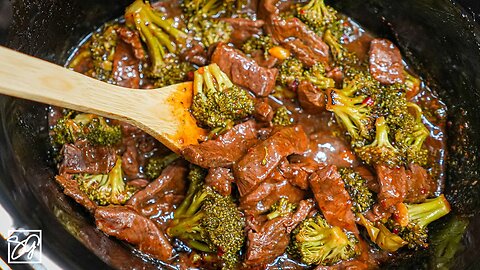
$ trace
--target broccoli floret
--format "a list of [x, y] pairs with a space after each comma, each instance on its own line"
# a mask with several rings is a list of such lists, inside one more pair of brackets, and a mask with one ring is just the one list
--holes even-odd
[[287, 198], [281, 197], [276, 203], [271, 206], [270, 211], [266, 216], [267, 216], [268, 220], [271, 220], [275, 218], [284, 216], [295, 211], [297, 207], [297, 205], [293, 203], [289, 202]]
[[290, 115], [290, 111], [284, 106], [280, 106], [276, 111], [272, 120], [272, 124], [278, 126], [286, 126], [292, 124], [292, 119]]
[[297, 12], [296, 16], [307, 25], [314, 31], [318, 33], [323, 33], [329, 26], [333, 24], [338, 20], [337, 15], [337, 11], [331, 7], [326, 5], [323, 0], [312, 0], [305, 5], [297, 8]]
[[341, 228], [334, 226], [333, 227], [328, 224], [325, 219], [318, 215], [317, 216], [308, 218], [302, 221], [292, 232], [291, 241], [288, 251], [302, 262], [306, 264], [323, 265], [331, 265], [343, 260], [351, 259], [357, 255], [356, 241], [355, 237], [346, 234]]
[[287, 87], [292, 88], [296, 88], [300, 82], [304, 77], [304, 73], [305, 69], [302, 63], [298, 58], [290, 57], [283, 61], [279, 68], [279, 72], [278, 79], [281, 84]]
[[95, 202], [99, 205], [124, 204], [137, 190], [137, 188], [126, 184], [123, 179], [122, 162], [121, 158], [118, 158], [114, 166], [108, 174], [100, 174], [96, 175], [86, 174], [82, 175], [78, 174], [74, 176], [79, 185], [79, 187], [89, 198], [91, 200]]
[[215, 252], [220, 255], [224, 263], [224, 269], [233, 269], [238, 263], [240, 259], [239, 253], [245, 241], [244, 232], [245, 223], [242, 215], [236, 206], [231, 197], [226, 197], [217, 193], [211, 188], [203, 185], [200, 177], [205, 175], [196, 171], [188, 178], [192, 181], [186, 195], [185, 199], [177, 209], [174, 214], [174, 218], [171, 224], [166, 231], [169, 236], [178, 238], [190, 247], [205, 252]]
[[422, 147], [424, 142], [429, 135], [429, 131], [422, 122], [422, 112], [421, 108], [417, 105], [413, 103], [408, 103], [407, 106], [415, 111], [416, 116], [414, 117], [410, 115], [409, 116], [412, 120], [408, 123], [406, 123], [400, 128], [396, 130], [395, 136], [395, 140], [399, 147], [404, 153], [405, 158], [407, 163], [416, 163], [422, 166], [426, 166], [428, 155], [428, 150], [423, 148]]
[[194, 23], [189, 24], [189, 30], [193, 30], [195, 33], [195, 37], [199, 38], [203, 45], [207, 48], [212, 45], [221, 42], [228, 42], [233, 31], [233, 27], [228, 23], [220, 20], [212, 19], [206, 20], [204, 19]]
[[407, 211], [407, 218], [408, 222], [406, 226], [402, 227], [396, 227], [399, 231], [399, 236], [408, 242], [408, 247], [413, 249], [426, 248], [428, 247], [428, 230], [427, 226], [432, 222], [448, 214], [451, 210], [450, 205], [442, 193], [439, 197], [432, 199], [428, 199], [424, 202], [419, 204], [405, 204]]
[[321, 63], [317, 63], [309, 69], [304, 72], [305, 78], [311, 82], [320, 89], [324, 89], [331, 88], [335, 87], [335, 81], [331, 78], [330, 78], [325, 75], [326, 73], [324, 65]]
[[147, 164], [145, 168], [145, 175], [151, 180], [155, 179], [160, 176], [161, 172], [170, 164], [174, 161], [178, 159], [180, 157], [175, 153], [171, 153], [164, 156], [158, 157], [154, 157], [149, 159]]
[[345, 90], [327, 89], [327, 102], [326, 109], [334, 113], [338, 121], [346, 130], [351, 139], [353, 145], [362, 144], [364, 140], [368, 140], [371, 138], [372, 126], [371, 104], [369, 103], [370, 97], [362, 95], [358, 96], [352, 96], [350, 89]]
[[180, 46], [184, 45], [186, 41], [187, 35], [185, 32], [178, 28], [178, 22], [172, 18], [166, 18], [165, 14], [162, 13], [153, 9], [149, 2], [145, 2], [142, 0], [137, 0], [129, 6], [128, 6], [125, 12], [125, 20], [128, 27], [136, 29], [139, 33], [142, 40], [147, 46], [151, 63], [151, 68], [150, 72], [152, 76], [157, 77], [165, 76], [163, 74], [166, 66], [164, 58], [166, 57], [167, 53], [177, 53]]
[[189, 79], [189, 75], [195, 70], [191, 63], [184, 62], [174, 58], [166, 58], [165, 61], [165, 65], [163, 68], [160, 76], [152, 73], [147, 72], [146, 74], [153, 80], [155, 87], [163, 87], [167, 86], [186, 81]]
[[104, 118], [93, 114], [79, 113], [75, 115], [73, 111], [68, 113], [55, 124], [52, 129], [52, 142], [58, 145], [62, 145], [66, 143], [73, 143], [78, 139], [87, 139], [88, 143], [95, 145], [108, 146], [115, 145], [121, 141], [122, 135], [120, 126], [108, 124]]
[[115, 52], [116, 44], [117, 46], [118, 36], [116, 26], [112, 25], [105, 27], [104, 31], [97, 32], [92, 35], [90, 44], [88, 48], [92, 59], [93, 67], [93, 77], [99, 80], [111, 83], [115, 82], [111, 78], [112, 74], [113, 64], [113, 59]]
[[368, 189], [366, 180], [361, 177], [359, 173], [350, 168], [340, 168], [339, 172], [345, 184], [346, 189], [350, 196], [353, 202], [352, 209], [354, 212], [359, 213], [363, 212], [369, 209], [375, 202], [372, 192]]
[[330, 30], [326, 30], [323, 36], [323, 39], [330, 49], [330, 52], [336, 65], [342, 67], [346, 68], [359, 65], [359, 61], [355, 54], [349, 51], [340, 43], [339, 38], [336, 34]]
[[271, 37], [268, 35], [263, 35], [258, 37], [254, 36], [247, 40], [242, 46], [242, 51], [247, 54], [251, 54], [256, 51], [259, 50], [264, 52], [265, 59], [269, 57], [269, 50], [274, 47], [274, 44]]
[[72, 143], [83, 136], [84, 130], [84, 126], [90, 122], [95, 116], [92, 114], [78, 114], [73, 118], [75, 112], [71, 111], [67, 113], [60, 119], [57, 122], [52, 128], [52, 132], [51, 137], [53, 143], [58, 145], [62, 145], [68, 143]]
[[211, 64], [211, 65], [199, 68], [194, 74], [194, 96], [191, 111], [193, 115], [200, 124], [212, 128], [223, 128], [228, 126], [232, 126], [232, 122], [239, 121], [251, 115], [254, 109], [254, 101], [246, 91], [237, 86], [232, 83], [225, 73], [221, 71], [217, 64]]
[[394, 252], [407, 244], [407, 242], [401, 238], [401, 237], [387, 229], [382, 223], [377, 223], [376, 227], [373, 223], [365, 218], [362, 214], [357, 213], [357, 216], [361, 225], [364, 226], [372, 242], [376, 244], [382, 249], [390, 252]]
[[120, 142], [122, 138], [122, 134], [121, 129], [119, 125], [109, 125], [103, 117], [98, 117], [92, 119], [86, 126], [85, 137], [89, 143], [93, 145], [108, 146], [116, 145]]
[[384, 164], [390, 167], [397, 166], [401, 164], [400, 152], [391, 143], [389, 136], [389, 128], [386, 122], [384, 117], [378, 117], [375, 123], [376, 131], [375, 135], [375, 139], [372, 143], [368, 145], [354, 148], [358, 157], [370, 165], [380, 164]]
[[195, 18], [195, 20], [199, 20], [211, 18], [213, 17], [228, 16], [235, 12], [237, 5], [241, 4], [240, 1], [234, 0], [228, 0], [224, 1], [220, 0], [183, 0], [182, 6], [184, 13], [189, 19]]

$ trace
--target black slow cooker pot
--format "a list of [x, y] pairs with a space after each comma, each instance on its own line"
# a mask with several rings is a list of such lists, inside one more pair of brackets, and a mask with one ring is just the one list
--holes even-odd
[[[445, 192], [454, 209], [449, 217], [433, 225], [433, 231], [439, 231], [451, 220], [461, 216], [466, 218], [469, 224], [454, 258], [447, 265], [453, 269], [480, 269], [480, 159], [479, 154], [480, 138], [480, 29], [474, 19], [480, 17], [471, 11], [480, 11], [478, 0], [467, 0], [459, 1], [467, 10], [447, 0], [363, 0], [341, 0], [331, 4], [376, 34], [391, 39], [397, 43], [409, 62], [449, 106], [448, 119], [448, 145], [449, 157]], [[0, 95], [0, 228], [10, 227], [42, 230], [44, 266], [48, 268], [75, 269], [103, 269], [114, 268], [133, 269], [166, 268], [161, 263], [150, 261], [135, 254], [124, 244], [108, 237], [95, 229], [91, 217], [81, 208], [63, 194], [53, 180], [55, 169], [49, 155], [47, 120], [47, 110], [45, 105]], [[74, 46], [86, 35], [105, 22], [121, 15], [129, 0], [50, 0], [46, 1], [40, 0], [0, 0], [0, 44], [62, 65]], [[381, 268], [404, 269], [432, 269], [439, 265], [432, 250], [402, 253]], [[7, 263], [7, 242], [0, 238], [0, 255]]]

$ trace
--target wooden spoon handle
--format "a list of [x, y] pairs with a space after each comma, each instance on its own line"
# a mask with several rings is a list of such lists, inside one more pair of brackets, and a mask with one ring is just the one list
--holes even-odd
[[198, 138], [204, 135], [206, 131], [198, 127], [195, 120], [188, 111], [192, 100], [192, 83], [188, 82], [157, 89], [146, 90], [130, 89], [109, 84], [96, 80], [54, 64], [5, 48], [0, 47], [0, 94], [3, 94], [84, 112], [96, 114], [130, 123], [146, 131], [174, 151], [178, 152], [187, 145], [198, 143]]
[[125, 99], [133, 90], [110, 85], [64, 68], [59, 66], [0, 46], [0, 93], [25, 99], [86, 112], [117, 118], [122, 115], [125, 110], [124, 105], [128, 103]]

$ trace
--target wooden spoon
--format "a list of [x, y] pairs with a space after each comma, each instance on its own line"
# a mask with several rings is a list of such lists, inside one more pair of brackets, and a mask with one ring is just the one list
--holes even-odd
[[186, 146], [198, 143], [198, 139], [206, 135], [206, 131], [196, 125], [196, 121], [188, 111], [192, 101], [192, 82], [187, 82], [156, 89], [142, 90], [125, 88], [105, 83], [56, 65], [0, 46], [0, 94], [12, 96], [84, 112], [91, 113], [118, 120], [137, 126], [151, 135], [172, 150], [178, 153]]

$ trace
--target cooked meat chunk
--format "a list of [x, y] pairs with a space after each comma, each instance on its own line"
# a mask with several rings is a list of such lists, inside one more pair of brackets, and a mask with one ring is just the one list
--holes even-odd
[[407, 175], [404, 167], [394, 168], [390, 168], [384, 165], [379, 165], [375, 167], [378, 179], [380, 186], [380, 191], [378, 195], [378, 199], [380, 204], [384, 209], [388, 210], [397, 204], [403, 202], [406, 196], [407, 188], [406, 182], [407, 180]]
[[302, 163], [289, 163], [286, 159], [279, 164], [279, 169], [282, 175], [292, 184], [304, 190], [308, 189], [309, 185], [308, 181], [308, 177], [318, 168], [318, 164], [312, 162], [306, 163], [308, 162]]
[[[127, 204], [132, 206], [146, 217], [159, 216], [168, 216], [168, 214], [173, 212], [176, 206], [183, 200], [187, 185], [186, 181], [187, 171], [187, 167], [184, 161], [176, 161], [164, 169], [159, 177], [146, 186], [144, 189], [137, 192], [130, 198]], [[168, 219], [155, 219], [160, 226], [163, 226]]]
[[188, 44], [188, 46], [186, 49], [182, 51], [181, 57], [186, 61], [195, 64], [199, 66], [203, 66], [207, 64], [208, 60], [207, 59], [207, 53], [202, 45], [198, 43], [193, 43], [195, 44]]
[[301, 81], [298, 87], [297, 95], [300, 105], [305, 111], [305, 112], [313, 114], [325, 111], [326, 100], [326, 96], [321, 90], [316, 88], [311, 82], [305, 80]]
[[214, 168], [210, 168], [207, 175], [205, 179], [205, 183], [207, 186], [211, 186], [213, 188], [219, 193], [225, 196], [227, 196], [231, 194], [231, 189], [232, 183], [234, 180], [233, 174], [230, 169], [226, 168], [218, 167]]
[[262, 28], [265, 22], [261, 20], [253, 20], [246, 18], [238, 17], [236, 18], [222, 18], [221, 20], [228, 23], [233, 27], [233, 31], [230, 37], [231, 42], [236, 45], [242, 44], [244, 42], [248, 39], [255, 35], [260, 35], [262, 32]]
[[135, 58], [133, 48], [124, 42], [120, 41], [115, 48], [115, 52], [113, 60], [113, 66], [112, 70], [113, 78], [119, 86], [130, 88], [139, 88], [140, 82], [139, 59]]
[[131, 46], [133, 50], [135, 58], [141, 60], [145, 58], [145, 52], [138, 33], [139, 32], [133, 31], [125, 27], [120, 27], [118, 31], [120, 37], [123, 41]]
[[63, 189], [64, 194], [72, 198], [78, 203], [83, 206], [90, 212], [94, 212], [97, 206], [95, 202], [91, 201], [85, 193], [79, 189], [78, 182], [72, 179], [67, 175], [57, 175], [55, 178], [56, 181]]
[[251, 191], [255, 186], [267, 178], [267, 177], [283, 158], [295, 153], [300, 154], [306, 150], [308, 143], [308, 139], [302, 127], [295, 124], [295, 126], [280, 127], [273, 131], [271, 135], [266, 140], [262, 141], [253, 147], [240, 159], [238, 163], [234, 165], [234, 173], [240, 196], [244, 195]]
[[376, 80], [384, 84], [403, 83], [405, 79], [404, 69], [402, 61], [402, 57], [398, 48], [390, 41], [386, 39], [375, 39], [371, 41], [369, 55], [370, 68], [370, 72]]
[[61, 151], [63, 158], [63, 160], [59, 168], [60, 174], [68, 173], [71, 174], [81, 173], [96, 174], [106, 174], [112, 169], [116, 160], [115, 150], [109, 147], [97, 146], [96, 147], [88, 145], [86, 141], [81, 140], [71, 144], [65, 144]]
[[328, 65], [329, 49], [327, 44], [317, 35], [306, 26], [306, 25], [296, 18], [285, 19], [278, 17], [273, 17], [270, 27], [267, 28], [267, 33], [271, 34], [273, 39], [277, 42], [283, 45], [296, 55], [297, 58], [304, 64], [309, 67], [318, 62]]
[[[137, 148], [134, 144], [130, 144], [128, 145], [127, 145], [126, 149], [122, 156], [122, 167], [123, 171], [128, 178], [133, 178], [131, 179], [138, 177], [139, 171], [140, 170], [139, 165], [139, 160], [138, 162], [139, 155], [137, 149]], [[134, 140], [130, 142], [134, 143]]]
[[272, 108], [267, 102], [259, 100], [257, 100], [255, 104], [254, 111], [254, 116], [257, 121], [264, 122], [269, 122], [273, 119], [274, 115], [274, 112]]
[[185, 148], [182, 153], [185, 159], [195, 164], [205, 168], [220, 167], [226, 167], [231, 165], [238, 161], [246, 152], [247, 150], [257, 142], [257, 131], [255, 127], [255, 122], [251, 120], [237, 125], [235, 126], [224, 134], [213, 140], [209, 140], [198, 145], [192, 145]]
[[343, 180], [337, 170], [336, 166], [331, 165], [320, 168], [309, 177], [309, 183], [317, 203], [325, 218], [329, 224], [343, 228], [354, 233], [359, 233], [355, 223], [355, 218], [352, 209], [352, 204], [350, 196], [345, 188]]
[[248, 233], [247, 248], [245, 262], [248, 266], [258, 266], [270, 263], [277, 257], [284, 253], [289, 243], [290, 237], [290, 233], [301, 221], [307, 217], [314, 205], [312, 201], [308, 200], [299, 203], [298, 208], [295, 213], [291, 213], [285, 216], [275, 218], [267, 221], [256, 231], [252, 229]]
[[173, 249], [168, 239], [162, 231], [156, 226], [152, 220], [142, 216], [128, 206], [108, 206], [104, 207], [98, 207], [95, 212], [95, 218], [96, 226], [102, 231], [109, 235], [128, 242], [135, 246], [141, 251], [151, 255], [156, 258], [162, 260], [167, 260], [173, 255]]
[[405, 202], [412, 203], [420, 203], [424, 201], [430, 196], [431, 196], [436, 189], [436, 184], [429, 176], [426, 170], [422, 167], [417, 164], [411, 164], [406, 172], [407, 173], [406, 184], [406, 195]]
[[278, 74], [278, 70], [274, 68], [270, 69], [259, 66], [254, 60], [249, 58], [240, 51], [225, 44], [219, 44], [216, 48], [211, 59], [212, 63], [216, 63], [220, 68], [224, 72], [231, 78], [232, 82], [238, 85], [246, 88], [252, 91], [256, 96], [263, 97], [268, 96], [274, 88], [277, 74]]
[[312, 160], [318, 163], [323, 163], [340, 167], [349, 167], [358, 163], [357, 159], [350, 146], [345, 139], [335, 135], [335, 132], [331, 130], [324, 130], [310, 134], [309, 139], [309, 146], [307, 151], [301, 156], [295, 155], [292, 159], [292, 161], [305, 163], [311, 162]]

